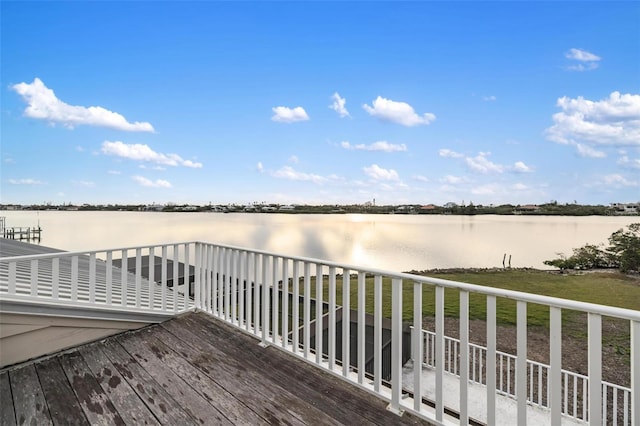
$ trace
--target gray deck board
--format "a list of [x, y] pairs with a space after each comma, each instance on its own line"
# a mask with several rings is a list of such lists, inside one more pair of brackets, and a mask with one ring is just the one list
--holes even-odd
[[5, 373], [0, 374], [0, 425], [4, 425], [11, 426], [16, 424], [15, 412], [13, 404], [13, 398], [12, 398], [10, 385], [8, 373], [4, 372]]
[[33, 424], [42, 425], [51, 425], [52, 423], [45, 398], [34, 365], [28, 365], [9, 372], [12, 391], [13, 403], [15, 411], [16, 421], [18, 425], [29, 425]]
[[[387, 411], [385, 402], [276, 348], [258, 346], [259, 341], [204, 313], [190, 313], [164, 323], [109, 338], [48, 359], [0, 373], [1, 408], [10, 405], [15, 408], [15, 415], [8, 414], [2, 424], [12, 424], [11, 417], [19, 424], [57, 424], [229, 424], [252, 425], [262, 424], [303, 425], [428, 424], [409, 414], [399, 417]], [[11, 392], [5, 390], [10, 384]]]

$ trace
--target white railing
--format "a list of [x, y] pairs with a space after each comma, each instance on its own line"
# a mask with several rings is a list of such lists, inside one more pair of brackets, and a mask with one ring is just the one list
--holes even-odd
[[[400, 413], [406, 410], [438, 424], [467, 424], [474, 415], [469, 408], [469, 384], [480, 376], [485, 377], [486, 424], [493, 425], [504, 421], [496, 418], [496, 398], [503, 394], [515, 395], [514, 423], [525, 425], [530, 398], [542, 394], [528, 389], [528, 376], [542, 377], [548, 391], [538, 403], [549, 408], [549, 424], [560, 424], [563, 414], [582, 409], [581, 418], [596, 426], [607, 422], [605, 394], [620, 400], [602, 382], [602, 316], [621, 318], [629, 323], [631, 388], [624, 398], [623, 407], [630, 407], [629, 424], [640, 424], [640, 312], [438, 279], [236, 247], [196, 242], [85, 252], [51, 254], [0, 259], [0, 300], [76, 305], [144, 312], [178, 313], [193, 309], [203, 311], [259, 338], [262, 344], [280, 348], [387, 400], [391, 411]], [[561, 367], [562, 327], [562, 310], [582, 311], [588, 315], [588, 382], [578, 376], [572, 381]], [[423, 297], [433, 297], [435, 301], [434, 371], [435, 394], [432, 402], [424, 398], [422, 387], [423, 375], [421, 363], [414, 363], [412, 394], [405, 392], [402, 381], [403, 361], [408, 358], [423, 360], [424, 347], [422, 343]], [[460, 337], [454, 365], [460, 382], [456, 416], [444, 408], [444, 377], [447, 371], [446, 340], [444, 333], [445, 289], [459, 296]], [[527, 364], [527, 304], [547, 305], [550, 313], [550, 362], [542, 374], [535, 372], [535, 363]], [[514, 358], [504, 358], [496, 348], [497, 335], [496, 316], [498, 298], [515, 301], [517, 316], [517, 353]], [[478, 293], [486, 300], [487, 346], [479, 356], [469, 341], [469, 296]], [[174, 286], [169, 291], [166, 265], [168, 259], [193, 266], [193, 297]], [[142, 272], [145, 257], [161, 261], [160, 278]], [[568, 397], [562, 396], [572, 388], [586, 388], [586, 405], [573, 393], [576, 403], [567, 405]], [[132, 253], [135, 257], [134, 265], [112, 266], [116, 257], [127, 259]], [[413, 325], [410, 345], [403, 350], [407, 325]], [[473, 356], [482, 359], [481, 373], [471, 369]], [[498, 374], [501, 362], [509, 364], [507, 379]], [[178, 283], [178, 273], [174, 267], [173, 282]], [[390, 346], [382, 337], [390, 333]], [[355, 327], [351, 337], [352, 310]]]
[[[588, 384], [589, 380], [587, 376], [574, 372], [562, 369], [562, 415], [585, 421], [587, 417]], [[631, 413], [631, 389], [626, 387], [602, 381], [603, 413], [602, 417], [605, 424], [616, 424], [629, 425]], [[529, 404], [549, 409], [550, 365], [526, 359], [528, 383], [526, 398]], [[516, 398], [515, 385], [515, 368], [517, 360], [517, 356], [500, 351], [496, 351], [498, 367], [497, 372], [498, 381], [496, 391], [500, 394], [512, 398]], [[470, 362], [469, 369], [469, 382], [486, 385], [486, 378], [483, 372], [487, 357], [487, 348], [477, 344], [469, 343]], [[460, 361], [460, 340], [445, 335], [444, 342], [445, 348], [444, 371], [459, 377], [461, 368]], [[434, 369], [436, 365], [436, 333], [423, 329], [423, 366]], [[611, 405], [611, 410], [606, 409]]]

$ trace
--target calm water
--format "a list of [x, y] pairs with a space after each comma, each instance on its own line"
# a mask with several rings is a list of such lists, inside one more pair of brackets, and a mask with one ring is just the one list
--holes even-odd
[[73, 251], [197, 240], [227, 244], [282, 253], [337, 261], [358, 265], [401, 271], [456, 267], [501, 267], [504, 254], [511, 255], [511, 266], [545, 268], [543, 261], [555, 257], [560, 251], [570, 255], [572, 248], [589, 243], [605, 243], [611, 233], [631, 223], [640, 221], [638, 217], [544, 217], [498, 216], [371, 215], [316, 215], [116, 212], [59, 212], [55, 211], [21, 212], [5, 211], [0, 214], [6, 217], [8, 226], [33, 226], [39, 223], [43, 230], [42, 245]]

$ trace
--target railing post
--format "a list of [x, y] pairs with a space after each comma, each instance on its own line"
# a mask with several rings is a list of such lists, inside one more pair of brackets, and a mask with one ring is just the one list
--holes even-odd
[[265, 347], [268, 346], [269, 322], [269, 295], [267, 282], [268, 274], [268, 256], [262, 254], [262, 301], [261, 305], [262, 309], [262, 340], [261, 345]]
[[294, 353], [299, 353], [299, 333], [300, 327], [299, 325], [300, 321], [299, 310], [300, 306], [299, 295], [299, 260], [293, 260], [293, 265], [292, 284], [293, 288], [292, 309], [293, 313], [292, 320], [292, 344]]
[[460, 291], [460, 364], [460, 424], [466, 425], [469, 423], [468, 402], [469, 368], [469, 292], [465, 291]]
[[78, 291], [78, 256], [74, 255], [71, 260], [72, 260], [71, 265], [71, 299], [74, 303], [77, 301]]
[[548, 389], [548, 404], [551, 410], [551, 424], [560, 424], [562, 411], [562, 377], [561, 373], [562, 365], [562, 323], [561, 318], [562, 312], [560, 308], [554, 307], [550, 307], [550, 369], [549, 373], [550, 377]]
[[89, 257], [89, 303], [95, 303], [96, 278], [96, 253], [91, 253]]
[[137, 247], [136, 251], [135, 270], [135, 304], [136, 308], [139, 308], [141, 303], [141, 292], [142, 280], [141, 253], [141, 249]]
[[394, 278], [392, 280], [392, 328], [391, 332], [392, 336], [391, 369], [391, 376], [392, 396], [390, 405], [387, 408], [396, 414], [402, 415], [403, 411], [400, 405], [402, 394], [402, 279]]
[[167, 304], [166, 297], [168, 281], [167, 272], [167, 267], [168, 249], [166, 245], [163, 245], [162, 248], [161, 273], [161, 307], [162, 311], [167, 311]]
[[122, 307], [127, 306], [128, 280], [128, 250], [122, 250], [121, 253], [121, 296], [121, 303]]
[[588, 313], [588, 372], [589, 380], [588, 419], [590, 426], [600, 426], [602, 423], [602, 365], [602, 355], [601, 344], [602, 340], [601, 327], [601, 315], [592, 313]]
[[[523, 301], [517, 301], [517, 347], [516, 370], [516, 388], [517, 410], [517, 422], [519, 426], [525, 426], [527, 422], [527, 397], [526, 393], [527, 381], [526, 377], [527, 361], [527, 304]], [[540, 396], [542, 390], [541, 387], [538, 391]], [[502, 379], [502, 370], [500, 374]], [[510, 377], [508, 382], [510, 385]], [[510, 368], [507, 370], [510, 372]]]
[[[57, 257], [52, 259], [52, 298], [56, 301], [59, 297], [60, 259], [61, 258]], [[111, 304], [111, 276], [108, 272], [107, 277], [107, 304]], [[108, 264], [110, 267], [110, 257]], [[15, 266], [15, 262], [10, 264]], [[15, 268], [14, 271], [15, 274]]]
[[287, 258], [282, 258], [282, 314], [281, 327], [282, 347], [286, 347], [288, 345], [289, 323], [289, 262]]
[[363, 384], [365, 376], [365, 343], [366, 345], [365, 338], [365, 308], [366, 298], [365, 300], [366, 292], [365, 294], [366, 277], [365, 272], [359, 271], [358, 274], [358, 284], [357, 295], [358, 299], [357, 306], [357, 358], [358, 380], [358, 384]]
[[320, 264], [316, 264], [316, 281], [315, 285], [316, 295], [315, 301], [316, 305], [315, 326], [315, 339], [316, 361], [318, 365], [322, 362], [323, 343], [323, 270], [323, 266]]
[[202, 310], [201, 284], [202, 282], [202, 256], [203, 252], [201, 243], [197, 242], [195, 244], [195, 255], [194, 278], [194, 302], [196, 310]]
[[640, 426], [640, 321], [630, 321], [630, 330], [631, 368], [631, 415], [633, 426]]
[[179, 274], [179, 245], [174, 243], [173, 248], [173, 308], [174, 312], [178, 312], [178, 306], [179, 298], [178, 294]]
[[154, 247], [150, 247], [148, 254], [148, 263], [149, 267], [148, 274], [148, 281], [149, 303], [149, 309], [154, 309], [155, 301], [155, 258]]
[[414, 310], [412, 336], [411, 340], [412, 344], [412, 353], [414, 373], [413, 382], [414, 380], [414, 410], [421, 411], [422, 397], [422, 361], [423, 357], [422, 338], [422, 284], [418, 282], [413, 283]]
[[304, 294], [303, 333], [303, 353], [305, 358], [307, 358], [309, 354], [310, 344], [310, 301], [311, 297], [310, 276], [310, 263], [304, 261]]
[[350, 369], [350, 312], [350, 269], [343, 269], [342, 299], [342, 369], [343, 369], [342, 373], [344, 377], [348, 376]]
[[329, 269], [329, 306], [328, 343], [329, 369], [333, 371], [335, 364], [335, 352], [336, 335], [335, 337], [336, 329], [336, 268], [332, 265]]
[[487, 403], [487, 425], [491, 426], [496, 424], [496, 341], [496, 297], [492, 295], [488, 295], [486, 300], [487, 306], [487, 344], [486, 367], [486, 381]]
[[374, 392], [380, 392], [380, 390], [382, 379], [382, 304], [382, 276], [378, 275], [375, 275], [374, 280], [374, 354], [373, 352], [374, 360]]
[[435, 318], [436, 340], [435, 344], [436, 350], [436, 354], [435, 358], [436, 364], [435, 393], [435, 402], [436, 420], [442, 423], [444, 415], [444, 395], [443, 391], [444, 383], [444, 368], [445, 358], [444, 335], [444, 303], [445, 289], [441, 286], [436, 286], [435, 291], [435, 303], [436, 309]]

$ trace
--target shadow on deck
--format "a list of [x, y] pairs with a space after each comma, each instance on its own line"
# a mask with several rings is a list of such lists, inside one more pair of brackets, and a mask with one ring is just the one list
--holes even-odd
[[237, 331], [221, 321], [202, 313], [190, 313], [166, 322], [109, 338], [51, 358], [17, 367], [0, 373], [0, 424], [252, 424], [318, 425], [323, 424], [427, 424], [421, 420], [408, 414], [398, 417], [385, 409], [386, 403], [378, 398], [273, 347], [261, 348], [256, 339]]

